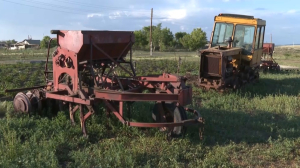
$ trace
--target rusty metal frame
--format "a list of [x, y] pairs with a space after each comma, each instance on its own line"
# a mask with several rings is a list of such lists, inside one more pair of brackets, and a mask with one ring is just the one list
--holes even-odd
[[122, 111], [123, 107], [123, 102], [119, 102], [119, 111], [117, 110], [116, 109], [110, 101], [106, 100], [104, 102], [106, 105], [119, 120], [124, 124], [128, 126], [135, 127], [172, 127], [189, 125], [196, 124], [203, 124], [203, 121], [201, 116], [199, 112], [195, 110], [193, 110], [186, 108], [185, 110], [194, 114], [195, 115], [195, 119], [183, 120], [182, 122], [174, 123], [167, 123], [169, 122], [161, 123], [148, 123], [134, 122], [126, 121], [123, 117], [123, 113]]
[[[48, 74], [51, 73], [52, 73], [52, 71], [48, 71], [48, 60], [49, 62], [48, 58], [49, 60], [49, 55], [51, 42], [52, 40], [57, 39], [58, 40], [58, 38], [50, 38], [48, 45], [48, 50], [47, 51], [48, 55], [47, 53], [47, 59], [46, 60], [44, 74], [46, 81], [47, 83], [48, 81]], [[58, 41], [57, 42], [58, 45]]]
[[[126, 47], [125, 47], [120, 55], [120, 56], [118, 56], [117, 60], [115, 60], [109, 55], [105, 52], [99, 47], [93, 43], [92, 37], [90, 37], [90, 44], [102, 53], [109, 59], [117, 65], [123, 70], [129, 74], [131, 75], [129, 76], [134, 76], [133, 74], [126, 69], [121, 65], [120, 64], [118, 61], [121, 57], [121, 56], [128, 47], [130, 46], [131, 48], [131, 42], [132, 44], [131, 40]], [[133, 54], [130, 54], [130, 58], [132, 55]], [[130, 62], [131, 64], [133, 63], [131, 62]], [[133, 69], [132, 69], [133, 71], [135, 70]], [[134, 73], [135, 75], [135, 72]]]
[[263, 56], [267, 55], [272, 59], [265, 59], [261, 60], [261, 62], [260, 66], [263, 70], [267, 70], [268, 68], [272, 69], [276, 69], [279, 70], [280, 68], [279, 64], [275, 61], [273, 57], [273, 53], [275, 45], [274, 43], [263, 43], [262, 48], [263, 51], [262, 52]]
[[[82, 63], [77, 60], [72, 61], [76, 63], [74, 69], [69, 70], [72, 76], [72, 86], [57, 82], [58, 76], [52, 78], [57, 79], [50, 84], [46, 75], [46, 81], [49, 85], [35, 87], [10, 90], [11, 92], [16, 91], [35, 89], [39, 89], [44, 93], [45, 97], [42, 99], [50, 99], [59, 100], [69, 103], [69, 113], [72, 124], [75, 124], [74, 119], [74, 115], [79, 109], [81, 127], [84, 135], [88, 134], [85, 127], [85, 122], [91, 115], [95, 113], [94, 106], [97, 102], [104, 102], [106, 108], [120, 120], [124, 125], [135, 127], [172, 127], [190, 125], [192, 124], [201, 125], [205, 124], [198, 111], [193, 110], [186, 108], [185, 112], [191, 112], [195, 115], [195, 119], [187, 119], [177, 123], [173, 122], [155, 123], [131, 122], [124, 119], [123, 102], [147, 102], [151, 101], [162, 102], [172, 102], [179, 106], [184, 106], [192, 103], [192, 88], [185, 85], [186, 78], [176, 75], [163, 73], [162, 75], [136, 76], [135, 70], [132, 63], [132, 48], [131, 33], [129, 42], [118, 57], [113, 57], [96, 45], [93, 41], [93, 37], [89, 35], [90, 56], [89, 61], [85, 61]], [[117, 65], [124, 71], [128, 73], [130, 77], [114, 77], [109, 76], [112, 70], [112, 67], [106, 76], [103, 69], [103, 74], [99, 76], [94, 74], [93, 65], [94, 67], [93, 52], [94, 48], [98, 50], [111, 61], [109, 62]], [[81, 78], [79, 66], [84, 66], [89, 64], [94, 87], [83, 87], [81, 83]], [[128, 62], [121, 60], [123, 54], [130, 46], [130, 61]], [[62, 74], [59, 72], [68, 72], [60, 68], [53, 68], [53, 74]], [[121, 63], [129, 63], [131, 67], [132, 72], [130, 72], [121, 65]], [[48, 52], [45, 70], [45, 74], [47, 73], [48, 69], [47, 65], [49, 56], [50, 45], [48, 45]], [[69, 53], [69, 49], [61, 48], [59, 50], [60, 53]], [[117, 102], [120, 108], [116, 108], [113, 102]], [[144, 93], [142, 92], [149, 89], [150, 93]], [[74, 85], [74, 80], [76, 83], [79, 79], [79, 84]], [[85, 109], [89, 109], [87, 113], [83, 113]], [[72, 55], [76, 54], [72, 50]], [[75, 55], [72, 59], [77, 59]], [[102, 88], [97, 88], [101, 85], [102, 83]], [[51, 61], [55, 61], [53, 57]], [[59, 33], [57, 30], [57, 37]], [[116, 90], [121, 89], [122, 91]]]

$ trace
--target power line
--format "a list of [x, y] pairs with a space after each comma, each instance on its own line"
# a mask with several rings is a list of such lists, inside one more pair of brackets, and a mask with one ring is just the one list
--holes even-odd
[[20, 3], [9, 1], [5, 0], [1, 0], [7, 2], [14, 4], [17, 4], [27, 6], [36, 8], [49, 10], [54, 11], [66, 13], [78, 14], [80, 13], [70, 12], [57, 10], [46, 8], [34, 6]]
[[42, 2], [33, 0], [22, 0], [24, 3], [24, 1], [29, 2], [33, 2], [31, 3], [38, 4], [48, 6], [54, 7], [56, 8], [69, 9], [78, 11], [87, 12], [92, 12], [88, 10], [83, 10], [80, 8], [75, 8], [62, 6], [53, 4], [47, 3]]
[[[115, 9], [113, 8], [118, 9], [132, 10], [134, 9], [128, 8], [118, 7], [106, 6], [100, 5], [102, 6], [93, 4], [85, 3], [81, 3], [77, 1], [65, 0], [54, 0], [56, 1], [65, 3], [70, 4], [75, 4], [77, 5], [90, 7], [97, 8], [108, 8]], [[139, 8], [139, 11], [143, 11], [147, 12], [149, 11], [145, 9], [141, 10]]]
[[[15, 4], [32, 7], [35, 8], [43, 9], [53, 11], [61, 12], [65, 13], [78, 14], [83, 14], [92, 13], [94, 12], [89, 12], [86, 10], [78, 10], [78, 8], [75, 8], [77, 12], [66, 11], [62, 10], [51, 9], [38, 6], [36, 6], [20, 3], [7, 0], [1, 0], [10, 3]], [[199, 25], [193, 24], [186, 22], [170, 21], [164, 21], [161, 23], [171, 23], [169, 24], [184, 26], [182, 25], [191, 26], [195, 26], [200, 27]], [[62, 8], [70, 8], [68, 7], [67, 7], [45, 3], [37, 1], [31, 0], [22, 0], [24, 1], [31, 2], [35, 2], [49, 6], [54, 6]], [[121, 19], [144, 20], [142, 19], [146, 20], [150, 18], [146, 17], [142, 17], [131, 19], [133, 18], [122, 16], [124, 17], [120, 17]], [[169, 19], [166, 17], [153, 17], [154, 20], [165, 19]], [[110, 17], [116, 17], [113, 19], [116, 19], [120, 16], [112, 16]], [[63, 0], [59, 0], [61, 1]], [[94, 13], [96, 13], [95, 11]]]
[[[99, 12], [99, 8], [104, 8], [102, 7], [95, 7], [98, 9], [96, 12], [94, 8], [92, 12], [90, 9], [84, 10], [81, 8], [83, 7], [79, 8], [73, 7], [61, 5], [59, 5], [48, 3], [43, 2], [34, 0], [22, 0], [24, 1], [35, 4], [38, 4], [44, 6], [44, 5], [48, 7], [49, 6], [51, 6], [57, 8], [67, 9], [79, 11], [93, 13]], [[144, 13], [146, 16], [146, 13], [141, 11], [136, 12], [134, 13]], [[16, 3], [18, 2], [8, 1], [6, 0], [6, 2]], [[29, 5], [27, 4], [22, 4], [25, 5]], [[106, 8], [105, 11], [108, 11]], [[128, 12], [126, 11], [121, 11], [124, 12]], [[103, 11], [102, 9], [101, 11]]]
[[[54, 11], [62, 12], [66, 13], [79, 14], [84, 14], [82, 13], [78, 13], [81, 12], [95, 13], [97, 12], [93, 12], [85, 10], [79, 10], [75, 8], [75, 9], [80, 12], [72, 12], [60, 10], [51, 9], [38, 6], [34, 6], [26, 4], [20, 3], [15, 2], [6, 0], [1, 0], [3, 1], [15, 4], [17, 4], [31, 7], [43, 9]], [[49, 6], [53, 6], [58, 7], [65, 8], [67, 7], [61, 6], [45, 3], [39, 2], [40, 4], [44, 4]], [[134, 18], [137, 19], [148, 19], [148, 17], [140, 17], [138, 18]], [[24, 0], [22, 1], [33, 2], [32, 0], [31, 0]], [[158, 19], [167, 19], [162, 17], [160, 18], [155, 18]], [[120, 16], [113, 16], [111, 17], [116, 17], [116, 18]], [[36, 2], [38, 2], [37, 0]]]
[[[67, 7], [65, 6], [57, 5], [43, 2], [32, 0], [22, 0], [25, 1], [30, 2], [36, 4], [38, 4], [44, 6], [44, 5], [47, 6], [51, 6], [57, 8], [67, 9], [72, 10], [76, 10], [77, 12], [78, 13], [72, 12], [71, 12], [63, 10], [58, 10], [46, 8], [38, 6], [35, 6], [27, 4], [15, 2], [14, 1], [2, 0], [3, 1], [15, 4], [17, 4], [25, 6], [33, 7], [43, 9], [62, 12], [68, 13], [79, 14], [78, 12], [95, 13], [99, 12], [99, 11], [83, 10], [82, 9], [82, 8]], [[135, 13], [141, 13], [145, 14], [146, 17], [146, 13], [141, 11], [136, 12], [135, 10]], [[121, 11], [125, 13], [128, 11]], [[103, 10], [101, 11], [102, 13], [103, 11]]]
[[[54, 11], [62, 12], [64, 13], [81, 14], [91, 13], [91, 14], [96, 13], [98, 12], [94, 12], [87, 10], [83, 10], [78, 8], [74, 8], [57, 5], [42, 2], [33, 0], [24, 0], [22, 1], [32, 2], [36, 4], [39, 4], [49, 6], [66, 9], [73, 9], [77, 11], [77, 12], [68, 11], [62, 10], [51, 9], [38, 6], [35, 6], [22, 3], [15, 2], [7, 0], [1, 0], [3, 1], [15, 4], [19, 4], [20, 5], [32, 7], [36, 8], [49, 10]], [[186, 22], [184, 23], [176, 21], [170, 21], [171, 23], [177, 25], [175, 24], [197, 26], [199, 25], [187, 23]], [[165, 19], [169, 19], [166, 17], [153, 17], [154, 20]], [[134, 20], [144, 19], [146, 20], [149, 18], [145, 16], [143, 17], [142, 17], [131, 19]], [[115, 17], [114, 19], [118, 18], [120, 16], [112, 16], [110, 17]], [[135, 11], [135, 13], [145, 13], [143, 12], [139, 12]], [[125, 19], [126, 17], [127, 16], [123, 16], [122, 19]], [[59, 1], [63, 1], [61, 0], [56, 0]], [[76, 1], [72, 1], [70, 2], [74, 2]], [[167, 20], [166, 22], [168, 22]], [[127, 17], [128, 19], [128, 16]]]

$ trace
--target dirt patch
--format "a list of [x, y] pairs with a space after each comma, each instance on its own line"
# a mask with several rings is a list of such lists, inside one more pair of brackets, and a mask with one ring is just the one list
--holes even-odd
[[300, 69], [297, 67], [291, 66], [281, 65], [280, 64], [280, 69]]
[[283, 48], [296, 49], [294, 48], [299, 49], [300, 49], [300, 45], [286, 45], [284, 46], [278, 46], [275, 48]]

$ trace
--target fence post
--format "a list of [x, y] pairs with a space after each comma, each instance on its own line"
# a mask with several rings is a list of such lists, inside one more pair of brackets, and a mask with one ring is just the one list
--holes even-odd
[[177, 74], [179, 74], [179, 72], [181, 61], [181, 57], [179, 55], [178, 61]]

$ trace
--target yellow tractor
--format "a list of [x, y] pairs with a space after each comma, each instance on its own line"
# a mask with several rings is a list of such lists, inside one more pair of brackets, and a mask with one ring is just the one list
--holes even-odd
[[263, 47], [266, 21], [252, 16], [235, 14], [220, 14], [214, 18], [214, 25], [208, 49], [201, 50], [199, 54], [200, 58], [199, 81], [198, 85], [207, 89], [214, 89], [222, 91], [227, 88], [231, 88], [236, 89], [245, 84], [250, 83], [259, 79], [259, 73], [258, 73], [261, 61], [261, 57], [263, 52]]

